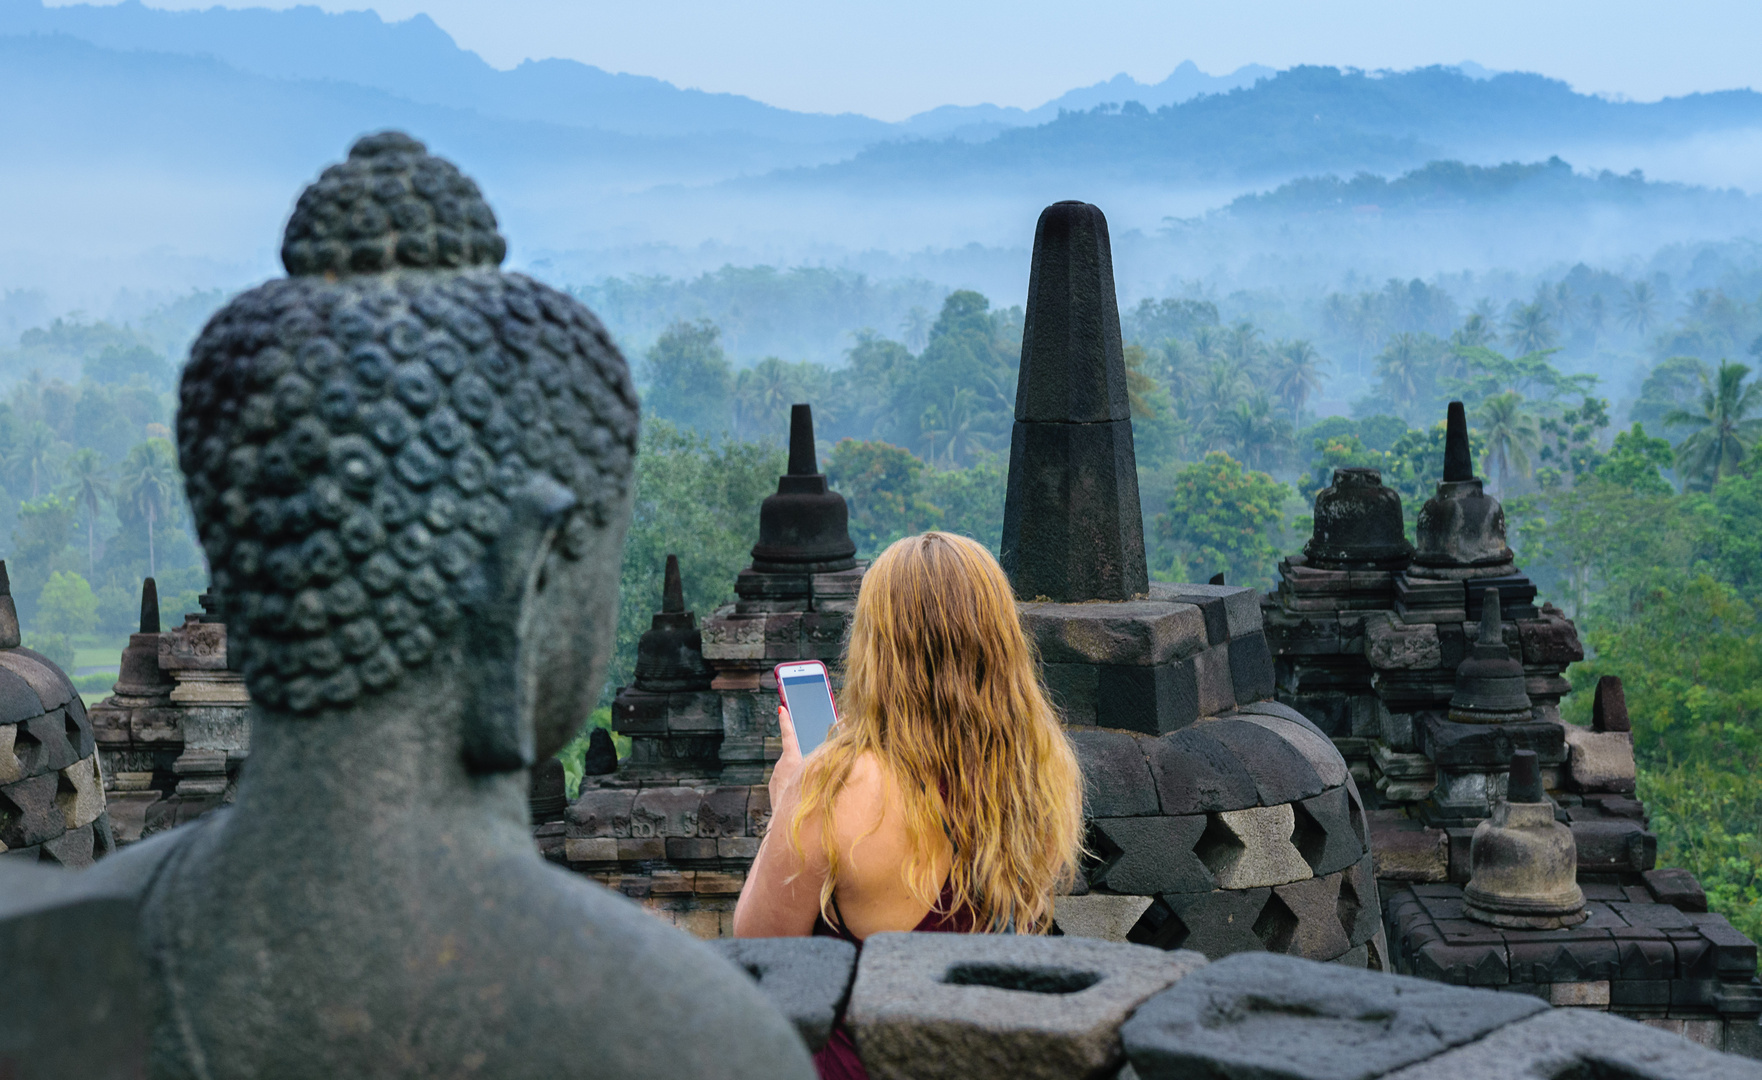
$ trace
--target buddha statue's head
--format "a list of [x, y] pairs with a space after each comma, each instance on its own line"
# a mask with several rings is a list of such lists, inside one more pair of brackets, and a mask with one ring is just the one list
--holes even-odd
[[177, 441], [194, 517], [251, 694], [272, 723], [396, 705], [414, 686], [456, 686], [465, 706], [462, 754], [473, 772], [507, 771], [549, 756], [569, 738], [598, 692], [613, 637], [619, 555], [628, 516], [638, 404], [625, 362], [592, 312], [570, 296], [498, 268], [507, 248], [475, 183], [406, 135], [386, 133], [364, 138], [302, 194], [286, 229], [282, 258], [289, 275], [239, 295], [212, 319], [196, 342], [182, 381]]

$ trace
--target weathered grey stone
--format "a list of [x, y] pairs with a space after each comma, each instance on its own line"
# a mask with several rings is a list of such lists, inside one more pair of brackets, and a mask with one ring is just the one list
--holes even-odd
[[1194, 950], [1214, 960], [1238, 952], [1265, 949], [1265, 944], [1254, 929], [1271, 896], [1271, 888], [1219, 890], [1207, 893], [1167, 894], [1142, 917], [1130, 940], [1166, 948], [1184, 948]]
[[1355, 970], [1266, 953], [1252, 953], [1219, 960], [1143, 1004], [1120, 1031], [1130, 1062], [1144, 1080], [1368, 1080], [1478, 1038], [1504, 1025], [1548, 1008], [1543, 1002], [1526, 996], [1475, 992], [1409, 978]]
[[[254, 704], [251, 759], [233, 806], [134, 846], [84, 872], [100, 883], [144, 865], [154, 872], [139, 911], [155, 1013], [151, 1074], [310, 1078], [434, 1075], [464, 1070], [514, 1080], [592, 1072], [605, 1077], [812, 1077], [811, 1062], [793, 1028], [742, 971], [617, 894], [541, 859], [527, 821], [528, 767], [566, 744], [601, 687], [614, 635], [619, 554], [630, 512], [637, 398], [624, 363], [595, 317], [570, 296], [497, 269], [505, 247], [475, 186], [405, 135], [369, 135], [296, 204], [283, 248], [290, 275], [236, 297], [207, 324], [184, 371], [176, 433], [191, 506]], [[357, 223], [346, 245], [330, 230], [339, 219]], [[678, 1020], [689, 999], [690, 1038]]]
[[1337, 913], [1352, 944], [1367, 942], [1380, 935], [1382, 910], [1372, 854], [1368, 852], [1359, 862], [1343, 873]]
[[1079, 730], [1068, 733], [1084, 777], [1084, 812], [1086, 817], [1103, 818], [1155, 815], [1159, 812], [1155, 783], [1138, 739], [1124, 732], [1099, 729]]
[[[1225, 717], [1203, 722], [1200, 727], [1209, 736], [1235, 754], [1256, 782], [1258, 801], [1265, 806], [1291, 802], [1318, 794], [1328, 786], [1308, 759], [1283, 733], [1244, 719]], [[1333, 771], [1337, 783], [1344, 782], [1342, 762]], [[1332, 756], [1339, 761], [1337, 751]]]
[[1058, 896], [1055, 901], [1054, 921], [1062, 935], [1118, 942], [1128, 941], [1128, 935], [1154, 901], [1152, 896], [1122, 895], [1090, 892], [1082, 895]]
[[1341, 884], [1345, 874], [1341, 872], [1275, 887], [1273, 892], [1290, 916], [1290, 923], [1270, 918], [1263, 908], [1262, 926], [1275, 932], [1265, 943], [1268, 950], [1318, 960], [1333, 960], [1354, 946], [1340, 917]]
[[1096, 705], [1095, 723], [1108, 727], [1123, 728], [1148, 734], [1159, 734], [1188, 726], [1201, 716], [1200, 697], [1193, 660], [1180, 660], [1152, 666], [1105, 665], [1097, 668]]
[[1068, 727], [1093, 726], [1098, 723], [1097, 707], [1100, 667], [1089, 663], [1049, 663], [1042, 666], [1042, 671], [1051, 704]]
[[1052, 938], [1008, 935], [933, 935], [882, 933], [866, 938], [846, 1017], [866, 1069], [875, 1080], [1009, 1080], [1103, 1075], [1121, 1062], [1118, 1026], [1143, 1000], [1177, 982], [1204, 963], [1197, 955], [1073, 937]]
[[5, 668], [0, 668], [0, 724], [15, 724], [41, 714], [44, 710], [42, 703], [30, 685], [19, 675]]
[[1090, 874], [1090, 884], [1117, 893], [1148, 895], [1170, 892], [1201, 892], [1217, 888], [1220, 884], [1193, 850], [1208, 826], [1206, 815], [1101, 819], [1090, 822], [1105, 861]]
[[1679, 868], [1648, 869], [1641, 874], [1647, 889], [1660, 904], [1667, 904], [1686, 912], [1690, 911], [1703, 912], [1707, 910], [1707, 901], [1704, 891], [1691, 872]]
[[1260, 609], [1260, 594], [1253, 588], [1211, 584], [1153, 582], [1149, 587], [1149, 593], [1154, 598], [1198, 605], [1221, 603], [1223, 618], [1223, 639], [1232, 640], [1263, 629], [1263, 621]]
[[579, 797], [565, 812], [565, 819], [569, 826], [569, 835], [583, 837], [631, 837], [631, 813], [637, 792], [632, 789], [588, 789], [582, 790]]
[[66, 674], [46, 658], [29, 648], [0, 649], [0, 666], [22, 678], [36, 694], [41, 703], [43, 712], [53, 712], [77, 696]]
[[1076, 663], [1151, 666], [1192, 655], [1207, 646], [1206, 633], [1202, 613], [1192, 604], [1146, 599], [1101, 605], [1087, 604], [1025, 603], [1020, 606], [1024, 627], [1038, 645], [1043, 663]]
[[1270, 712], [1252, 712], [1238, 705], [1237, 718], [1265, 728], [1282, 738], [1300, 753], [1314, 770], [1321, 783], [1329, 788], [1345, 784], [1349, 775], [1344, 759], [1332, 740], [1306, 721], [1300, 723]]
[[1294, 805], [1295, 818], [1293, 842], [1316, 876], [1331, 874], [1357, 863], [1366, 853], [1364, 843], [1356, 829], [1352, 809], [1346, 788], [1343, 784]]
[[1255, 805], [1259, 802], [1259, 793], [1254, 777], [1234, 753], [1204, 730], [1211, 725], [1196, 725], [1145, 742], [1144, 749], [1157, 790], [1161, 809], [1166, 814], [1191, 814], [1219, 810], [1232, 810]]
[[24, 765], [15, 752], [16, 737], [20, 727], [15, 723], [0, 724], [0, 785], [8, 784], [23, 777]]
[[0, 859], [0, 971], [5, 973], [6, 994], [0, 1017], [0, 1074], [25, 1078], [79, 1077], [94, 1080], [132, 1080], [146, 1075], [147, 1009], [145, 967], [135, 932], [137, 905], [133, 889], [101, 886], [86, 875], [72, 875]]
[[1427, 713], [1420, 716], [1415, 725], [1418, 748], [1437, 764], [1444, 767], [1503, 769], [1517, 750], [1535, 751], [1541, 763], [1547, 766], [1567, 761], [1563, 724], [1539, 721], [1490, 724], [1475, 724], [1454, 722], [1436, 714]]
[[724, 957], [749, 974], [795, 1028], [810, 1051], [817, 1051], [826, 1043], [848, 997], [857, 961], [857, 950], [851, 943], [833, 938], [813, 937], [805, 938], [726, 938], [710, 943]]
[[1212, 821], [1232, 834], [1233, 843], [1227, 840], [1212, 846], [1201, 840], [1198, 856], [1212, 872], [1221, 888], [1237, 890], [1284, 884], [1313, 877], [1313, 872], [1291, 840], [1294, 829], [1294, 812], [1290, 804], [1216, 812]]
[[0, 844], [12, 849], [35, 845], [58, 836], [65, 831], [65, 821], [55, 802], [58, 786], [58, 773], [48, 773], [17, 781], [0, 789]]
[[96, 855], [96, 837], [93, 823], [89, 823], [80, 827], [68, 830], [55, 837], [43, 841], [42, 847], [44, 858], [70, 870], [84, 869], [92, 864]]
[[1606, 1013], [1584, 1009], [1555, 1009], [1490, 1032], [1486, 1037], [1388, 1075], [1384, 1080], [1510, 1080], [1514, 1078], [1619, 1077], [1623, 1080], [1757, 1080], [1762, 1077], [1762, 1063], [1703, 1049], [1675, 1035]]
[[1191, 658], [1180, 663], [1192, 665], [1197, 686], [1198, 711], [1201, 716], [1212, 716], [1231, 710], [1236, 704], [1234, 681], [1229, 659], [1230, 643], [1224, 642], [1214, 644]]
[[631, 809], [631, 837], [696, 837], [699, 832], [698, 815], [706, 789], [688, 787], [644, 787], [637, 796]]
[[1577, 851], [1577, 865], [1581, 872], [1601, 873], [1618, 872], [1641, 872], [1653, 869], [1656, 865], [1657, 837], [1639, 822], [1625, 819], [1607, 819], [1592, 821], [1573, 821], [1571, 828]]
[[1229, 652], [1234, 696], [1238, 703], [1271, 698], [1275, 690], [1275, 672], [1264, 634], [1257, 631], [1231, 641]]
[[1594, 732], [1572, 725], [1564, 725], [1563, 730], [1568, 752], [1568, 775], [1572, 790], [1580, 792], [1604, 792], [1631, 793], [1635, 790], [1636, 773], [1631, 732]]
[[1088, 600], [1126, 601], [1146, 592], [1147, 579], [1131, 423], [1128, 419], [1099, 423], [1014, 423], [1000, 560], [1021, 599], [1073, 602]]

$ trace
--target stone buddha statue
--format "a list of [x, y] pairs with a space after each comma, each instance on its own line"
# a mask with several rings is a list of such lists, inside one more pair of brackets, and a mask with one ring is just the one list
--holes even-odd
[[811, 1077], [811, 1064], [795, 1033], [742, 972], [607, 889], [542, 861], [527, 821], [528, 770], [572, 737], [598, 695], [613, 644], [620, 552], [630, 512], [638, 401], [623, 360], [593, 313], [567, 295], [499, 267], [506, 246], [475, 183], [401, 133], [364, 137], [298, 199], [281, 253], [289, 275], [241, 294], [215, 316], [194, 345], [182, 386], [176, 436], [192, 509], [255, 710], [252, 753], [233, 808], [137, 845], [91, 871], [137, 885], [152, 1001], [152, 1075], [170, 1077]]

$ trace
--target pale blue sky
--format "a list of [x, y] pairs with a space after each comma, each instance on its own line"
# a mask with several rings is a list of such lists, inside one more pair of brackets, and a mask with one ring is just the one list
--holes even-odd
[[[1038, 105], [1066, 90], [1126, 72], [1142, 81], [1159, 81], [1184, 58], [1215, 74], [1252, 62], [1278, 67], [1314, 63], [1377, 69], [1471, 60], [1498, 70], [1532, 70], [1564, 79], [1581, 91], [1623, 94], [1638, 99], [1762, 84], [1762, 3], [1757, 0], [1335, 0], [888, 0], [884, 3], [792, 0], [316, 0], [325, 10], [372, 9], [393, 21], [424, 11], [460, 43], [501, 68], [529, 58], [568, 57], [612, 70], [657, 76], [683, 86], [742, 93], [780, 106], [811, 111], [857, 111], [891, 121], [940, 104]], [[215, 0], [147, 0], [155, 8], [208, 7]], [[226, 6], [290, 7], [289, 0], [254, 3], [223, 0]]]

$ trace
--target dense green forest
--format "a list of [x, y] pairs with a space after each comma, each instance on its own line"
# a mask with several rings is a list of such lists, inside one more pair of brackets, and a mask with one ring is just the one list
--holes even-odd
[[[1627, 680], [1642, 778], [1667, 862], [1693, 868], [1734, 923], [1762, 936], [1762, 622], [1762, 379], [1762, 280], [1751, 261], [1696, 258], [1692, 289], [1659, 271], [1626, 276], [1581, 265], [1505, 288], [1502, 303], [1464, 291], [1494, 279], [1347, 280], [1328, 292], [1214, 294], [1202, 285], [1130, 305], [1122, 312], [1148, 553], [1155, 577], [1270, 586], [1278, 558], [1303, 544], [1311, 499], [1338, 465], [1375, 465], [1402, 496], [1410, 522], [1440, 476], [1444, 403], [1467, 403], [1479, 471], [1506, 503], [1514, 548], [1545, 594], [1578, 620], [1590, 657], [1570, 673], [1581, 688], [1612, 671]], [[635, 644], [657, 602], [665, 553], [680, 554], [688, 602], [702, 617], [727, 601], [755, 537], [758, 505], [781, 471], [789, 405], [814, 404], [822, 466], [850, 503], [853, 536], [866, 557], [901, 535], [942, 527], [998, 546], [1023, 312], [971, 290], [759, 267], [680, 281], [634, 278], [583, 289], [627, 342], [646, 406], [635, 515], [625, 553], [617, 655], [606, 695], [630, 676]], [[68, 316], [28, 330], [0, 353], [0, 532], [28, 641], [84, 676], [88, 695], [106, 691], [145, 574], [157, 574], [168, 620], [195, 609], [206, 575], [190, 533], [169, 436], [176, 363], [218, 294], [194, 294], [125, 325]], [[790, 347], [793, 356], [736, 361], [735, 333]], [[842, 337], [841, 355], [829, 363], [800, 357], [821, 355]]]

